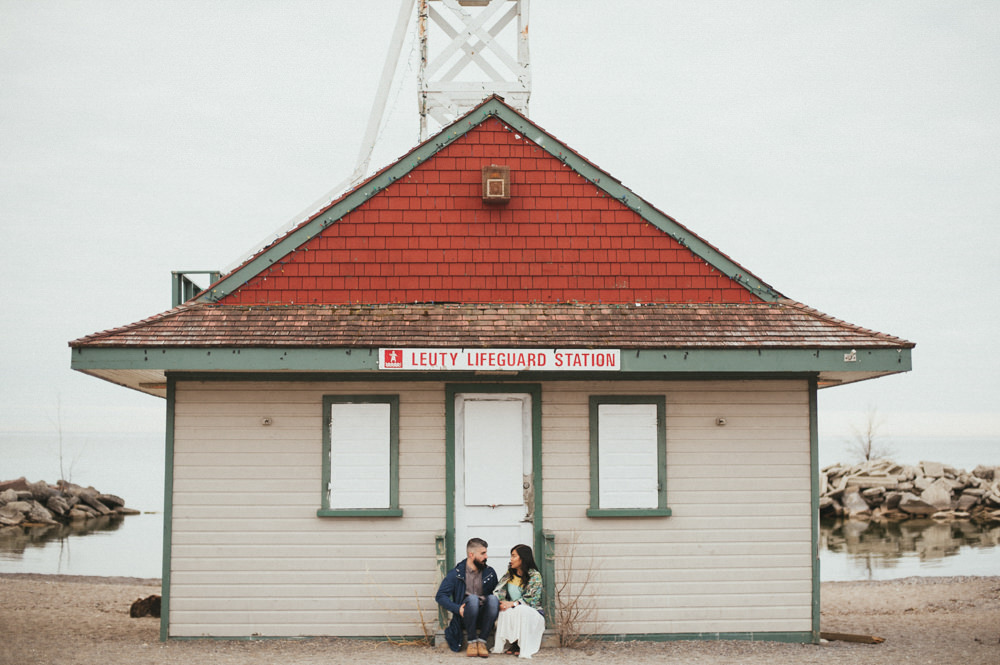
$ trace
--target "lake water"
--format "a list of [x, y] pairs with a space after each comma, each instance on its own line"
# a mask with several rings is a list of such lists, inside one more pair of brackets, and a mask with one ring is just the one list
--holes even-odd
[[978, 525], [968, 521], [938, 522], [928, 519], [915, 519], [886, 524], [885, 523], [839, 520], [821, 520], [820, 549], [821, 580], [826, 581], [883, 580], [914, 576], [1000, 575], [1000, 524]]
[[[65, 528], [35, 529], [23, 536], [0, 537], [0, 572], [142, 577], [156, 578], [162, 575], [163, 482], [164, 474], [163, 436], [155, 434], [63, 435], [63, 467], [71, 481], [123, 497], [127, 505], [144, 513], [101, 524], [96, 530], [76, 534]], [[820, 577], [825, 581], [902, 578], [909, 576], [1000, 575], [1000, 527], [978, 529], [969, 523], [938, 524], [928, 520], [912, 520], [888, 527], [862, 523], [824, 523], [821, 528]], [[0, 481], [25, 476], [29, 481], [46, 480], [53, 483], [59, 476], [59, 443], [54, 435], [0, 433]], [[1000, 466], [1000, 442], [993, 439], [966, 439], [944, 443], [929, 438], [894, 441], [896, 462], [913, 464], [926, 459], [970, 470], [979, 464]], [[820, 443], [820, 466], [850, 460], [842, 450], [843, 442]]]
[[[67, 527], [35, 528], [23, 537], [0, 536], [0, 572], [142, 577], [159, 578], [162, 574], [162, 553], [164, 474], [164, 440], [161, 434], [63, 434], [63, 468], [71, 481], [84, 486], [91, 485], [100, 491], [124, 498], [127, 506], [143, 513], [103, 523], [91, 520], [99, 528], [83, 533], [71, 533]], [[58, 436], [32, 433], [0, 433], [0, 481], [24, 476], [30, 481], [44, 480], [53, 484], [60, 476]]]

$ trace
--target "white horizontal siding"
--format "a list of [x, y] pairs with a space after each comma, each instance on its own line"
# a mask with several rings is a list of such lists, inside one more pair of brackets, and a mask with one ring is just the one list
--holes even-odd
[[[181, 382], [175, 407], [170, 617], [171, 636], [417, 635], [436, 628], [435, 592], [438, 580], [433, 537], [445, 530], [445, 385], [441, 383]], [[556, 534], [557, 579], [567, 575], [572, 553], [575, 583], [570, 586], [594, 606], [584, 630], [611, 634], [811, 630], [810, 466], [808, 397], [806, 382], [582, 382], [542, 384], [542, 411], [544, 528]], [[399, 487], [403, 518], [317, 518], [322, 478], [322, 395], [396, 394], [400, 396]], [[589, 396], [623, 394], [664, 395], [667, 421], [667, 501], [674, 514], [667, 518], [586, 518], [590, 503]], [[590, 569], [592, 581], [584, 587], [579, 583]]]
[[[694, 382], [652, 383], [579, 382], [543, 388], [544, 527], [556, 533], [557, 577], [561, 580], [570, 564], [574, 569], [570, 588], [593, 606], [585, 630], [613, 634], [707, 632], [810, 631], [812, 593], [810, 451], [808, 393], [805, 381]], [[666, 518], [586, 518], [590, 497], [589, 441], [579, 433], [589, 429], [589, 396], [625, 393], [666, 396], [667, 501], [673, 516]], [[726, 419], [724, 427], [716, 424], [717, 417]]]
[[[444, 384], [264, 383], [179, 382], [175, 406], [170, 611], [170, 636], [305, 635], [421, 635], [426, 627], [421, 619], [437, 624], [433, 598], [439, 580], [434, 549], [435, 535], [444, 531]], [[399, 394], [400, 398], [399, 495], [403, 518], [317, 518], [321, 500], [323, 395]]]

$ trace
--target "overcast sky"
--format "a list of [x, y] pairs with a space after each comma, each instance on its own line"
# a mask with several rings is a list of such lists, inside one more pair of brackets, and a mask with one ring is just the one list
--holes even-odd
[[[578, 0], [534, 0], [531, 5], [532, 120], [791, 298], [853, 323], [915, 341], [913, 373], [820, 391], [820, 423], [823, 437], [845, 436], [875, 406], [893, 436], [990, 437], [1000, 442], [1000, 362], [997, 358], [1000, 190], [1000, 3], [923, 1], [659, 2]], [[0, 218], [3, 228], [0, 432], [163, 432], [164, 402], [71, 371], [67, 341], [169, 309], [171, 269], [223, 269], [352, 173], [398, 12], [398, 1], [0, 1]], [[408, 49], [389, 102], [391, 115], [371, 164], [379, 168], [416, 145], [415, 53]]]

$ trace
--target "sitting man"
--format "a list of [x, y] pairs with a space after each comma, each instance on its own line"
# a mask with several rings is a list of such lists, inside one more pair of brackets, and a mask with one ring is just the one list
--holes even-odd
[[453, 614], [453, 619], [445, 631], [445, 636], [451, 651], [460, 652], [464, 633], [468, 643], [466, 656], [488, 658], [486, 642], [499, 613], [499, 602], [493, 592], [499, 580], [493, 568], [486, 565], [488, 544], [480, 538], [472, 538], [466, 543], [467, 558], [459, 562], [444, 578], [435, 597], [437, 603]]

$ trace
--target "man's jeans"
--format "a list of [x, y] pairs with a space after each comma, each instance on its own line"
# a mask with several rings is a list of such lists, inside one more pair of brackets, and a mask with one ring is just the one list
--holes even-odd
[[481, 603], [478, 596], [472, 595], [466, 597], [463, 620], [468, 642], [472, 642], [478, 639], [485, 642], [488, 638], [499, 613], [499, 599], [492, 594], [485, 597], [485, 602]]

